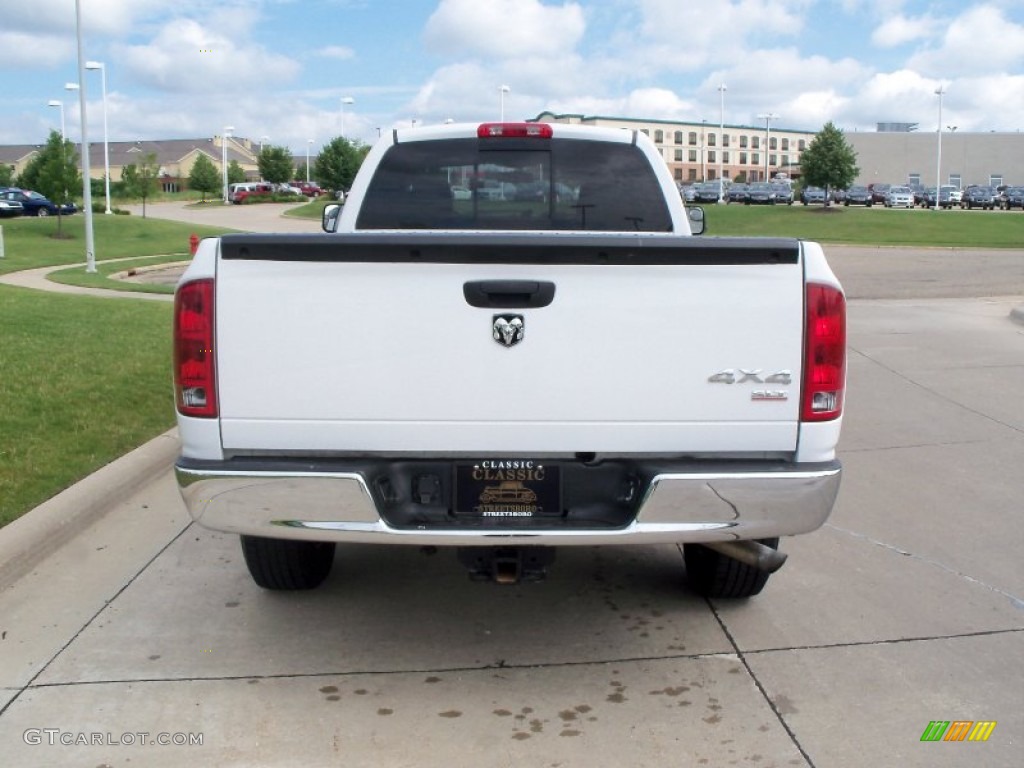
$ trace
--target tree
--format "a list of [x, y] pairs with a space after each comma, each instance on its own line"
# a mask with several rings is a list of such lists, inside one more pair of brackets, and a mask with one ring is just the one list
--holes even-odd
[[331, 191], [348, 190], [351, 186], [352, 182], [370, 147], [357, 141], [351, 141], [343, 137], [336, 137], [327, 143], [316, 158], [315, 173], [320, 184]]
[[220, 173], [208, 156], [200, 152], [191, 170], [189, 177], [189, 187], [202, 193], [202, 202], [205, 202], [207, 193], [212, 194], [220, 190], [222, 181]]
[[826, 193], [826, 206], [831, 189], [846, 189], [853, 183], [859, 172], [856, 153], [847, 142], [843, 133], [829, 121], [815, 137], [800, 158], [800, 167], [805, 185], [823, 187]]
[[143, 219], [146, 215], [146, 200], [156, 189], [156, 181], [159, 171], [159, 167], [155, 153], [148, 153], [142, 157], [140, 165], [131, 164], [124, 167], [122, 173], [122, 179], [129, 195], [136, 197], [141, 197], [143, 206]]
[[282, 184], [292, 179], [292, 156], [290, 150], [284, 147], [272, 146], [265, 146], [258, 156], [258, 166], [262, 179], [274, 184]]
[[34, 189], [56, 204], [58, 211], [58, 224], [57, 237], [62, 237], [62, 208], [72, 200], [72, 191], [83, 187], [81, 177], [77, 167], [78, 154], [73, 144], [63, 139], [57, 131], [51, 131], [46, 144], [25, 170], [23, 177], [31, 174], [33, 183], [29, 188]]
[[245, 181], [245, 172], [236, 160], [231, 160], [228, 166], [227, 176], [229, 184], [236, 183], [240, 183]]
[[9, 187], [13, 185], [13, 167], [5, 162], [0, 163], [0, 187]]

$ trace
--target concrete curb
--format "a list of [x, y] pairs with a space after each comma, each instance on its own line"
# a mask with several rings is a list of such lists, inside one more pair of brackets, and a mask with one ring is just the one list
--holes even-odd
[[96, 471], [6, 526], [0, 529], [0, 589], [5, 588], [29, 572], [44, 558], [77, 535], [98, 519], [114, 505], [129, 496], [162, 472], [170, 468], [180, 449], [180, 441], [175, 427]]

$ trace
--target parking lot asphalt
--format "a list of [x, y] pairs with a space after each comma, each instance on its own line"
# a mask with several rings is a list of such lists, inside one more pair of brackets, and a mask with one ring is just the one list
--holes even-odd
[[[340, 546], [333, 575], [320, 591], [288, 595], [264, 593], [248, 580], [236, 539], [191, 525], [166, 468], [149, 481], [108, 494], [91, 523], [0, 589], [0, 751], [9, 765], [87, 765], [606, 766], [1018, 766], [1024, 730], [1021, 660], [1024, 656], [1024, 530], [1019, 519], [1024, 438], [1024, 329], [1007, 319], [1024, 292], [987, 297], [851, 299], [849, 392], [840, 455], [846, 470], [838, 507], [823, 530], [783, 542], [790, 559], [758, 598], [734, 603], [702, 600], [686, 590], [682, 561], [675, 547], [563, 549], [546, 582], [507, 587], [471, 582], [449, 552], [410, 548]], [[996, 721], [987, 742], [921, 742], [930, 721]], [[1001, 263], [984, 263], [985, 284], [1017, 285]], [[0, 531], [0, 560], [9, 545], [8, 527]], [[147, 450], [168, 450], [172, 433]], [[65, 503], [70, 514], [88, 502], [81, 498]], [[838, 254], [834, 263], [854, 262], [862, 256]]]

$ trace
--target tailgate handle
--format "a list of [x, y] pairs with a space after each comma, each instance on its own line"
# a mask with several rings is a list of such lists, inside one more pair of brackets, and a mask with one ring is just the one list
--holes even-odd
[[513, 280], [484, 280], [464, 283], [463, 290], [466, 301], [472, 306], [482, 308], [536, 308], [548, 306], [553, 300], [556, 287], [554, 283], [545, 281]]

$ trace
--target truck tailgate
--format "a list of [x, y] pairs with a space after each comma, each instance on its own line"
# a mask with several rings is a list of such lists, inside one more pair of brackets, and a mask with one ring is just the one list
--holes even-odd
[[[728, 241], [662, 237], [655, 249], [642, 240], [580, 240], [526, 236], [496, 244], [491, 232], [485, 258], [472, 248], [472, 237], [426, 237], [432, 248], [413, 247], [407, 237], [383, 246], [379, 232], [372, 246], [357, 236], [330, 235], [289, 242], [285, 253], [266, 237], [225, 237], [217, 270], [216, 356], [223, 447], [229, 451], [403, 451], [530, 454], [549, 452], [787, 452], [796, 448], [804, 309], [802, 268], [797, 241]], [[521, 281], [553, 284], [555, 293], [546, 307], [471, 306], [464, 285], [479, 281]], [[521, 320], [523, 337], [509, 346], [495, 332], [495, 322]]]

